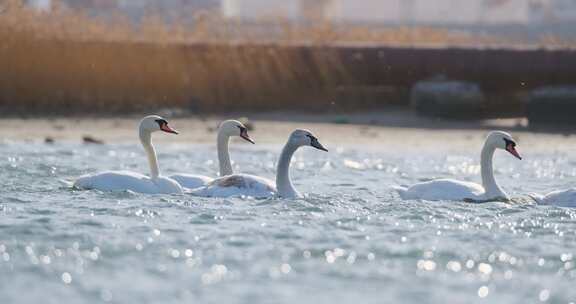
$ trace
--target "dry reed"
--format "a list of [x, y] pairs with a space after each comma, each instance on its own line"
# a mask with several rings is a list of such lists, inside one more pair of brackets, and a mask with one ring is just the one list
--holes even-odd
[[[254, 25], [223, 19], [212, 13], [200, 13], [194, 17], [194, 27], [184, 26], [190, 22], [173, 22], [169, 24], [156, 17], [146, 18], [137, 25], [122, 16], [111, 16], [105, 20], [91, 17], [77, 11], [58, 6], [50, 13], [40, 13], [26, 7], [18, 0], [0, 0], [0, 107], [4, 112], [37, 113], [77, 113], [142, 111], [166, 107], [192, 108], [204, 111], [220, 111], [290, 108], [321, 108], [329, 104], [339, 86], [355, 84], [337, 52], [329, 45], [358, 43], [380, 45], [468, 45], [476, 43], [500, 43], [497, 39], [489, 37], [483, 40], [463, 34], [427, 28], [372, 28], [356, 26], [342, 28], [329, 23], [299, 26], [281, 20], [267, 21]], [[312, 49], [304, 49], [301, 45], [313, 45]]]

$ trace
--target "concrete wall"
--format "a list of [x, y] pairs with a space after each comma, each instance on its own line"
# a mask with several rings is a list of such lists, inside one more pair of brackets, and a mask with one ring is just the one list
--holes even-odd
[[39, 11], [47, 12], [52, 10], [52, 1], [50, 0], [27, 0], [26, 3], [30, 6]]
[[222, 13], [225, 17], [247, 19], [256, 19], [270, 17], [279, 17], [294, 20], [298, 18], [300, 14], [299, 7], [299, 0], [284, 0], [280, 1], [264, 0], [222, 0]]
[[458, 0], [388, 0], [382, 1], [360, 0], [338, 0], [339, 11], [337, 19], [345, 21], [359, 21], [393, 23], [432, 24], [451, 24], [464, 25], [481, 23], [494, 24], [505, 24], [528, 23], [530, 18], [528, 0], [509, 0], [501, 2], [495, 2], [491, 5], [484, 0], [468, 0], [464, 1]]
[[[325, 1], [327, 17], [334, 21], [395, 23], [434, 24], [450, 24], [465, 25], [481, 23], [492, 24], [525, 24], [531, 21], [530, 1], [526, 0], [494, 0], [490, 1], [482, 0], [391, 0], [335, 0], [333, 1]], [[302, 6], [313, 0], [285, 0], [281, 1], [267, 0], [222, 0], [222, 8], [224, 16], [251, 19], [268, 16], [278, 16], [296, 20], [302, 17]]]

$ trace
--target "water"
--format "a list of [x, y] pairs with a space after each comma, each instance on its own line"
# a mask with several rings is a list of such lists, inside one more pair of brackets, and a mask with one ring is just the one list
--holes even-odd
[[[513, 203], [469, 204], [465, 203], [401, 201], [389, 186], [440, 176], [463, 178], [478, 181], [478, 163], [475, 152], [448, 154], [444, 151], [380, 151], [332, 147], [330, 154], [307, 149], [296, 154], [292, 171], [297, 187], [309, 196], [301, 200], [208, 199], [177, 195], [148, 195], [71, 190], [60, 182], [84, 173], [110, 169], [126, 169], [147, 173], [143, 152], [137, 144], [94, 146], [67, 144], [50, 145], [8, 142], [0, 146], [0, 303], [82, 303], [352, 303], [521, 303], [576, 303], [576, 209], [536, 206], [530, 203], [524, 194], [571, 186], [576, 180], [576, 163], [565, 153], [550, 155], [534, 153], [521, 162], [501, 153], [496, 156], [497, 180], [516, 198]], [[165, 174], [180, 171], [213, 175], [216, 170], [213, 146], [197, 146], [193, 155], [187, 153], [191, 146], [167, 144], [159, 147], [161, 168]], [[278, 146], [243, 146], [232, 151], [237, 171], [272, 177]]]

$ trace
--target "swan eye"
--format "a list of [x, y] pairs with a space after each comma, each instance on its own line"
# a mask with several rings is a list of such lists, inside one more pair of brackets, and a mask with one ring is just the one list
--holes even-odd
[[161, 129], [162, 127], [163, 126], [168, 124], [168, 122], [166, 120], [162, 119], [159, 119], [155, 120], [158, 124]]
[[305, 135], [310, 139], [310, 144], [312, 145], [316, 145], [314, 144], [319, 143], [318, 140], [319, 139], [314, 136], [309, 134]]
[[516, 147], [516, 143], [513, 141], [509, 140], [505, 138], [503, 139], [507, 148], [509, 146]]
[[311, 146], [317, 149], [328, 152], [328, 150], [324, 147], [320, 143], [317, 138], [312, 135], [308, 134], [306, 135], [309, 139], [310, 137], [310, 146]]

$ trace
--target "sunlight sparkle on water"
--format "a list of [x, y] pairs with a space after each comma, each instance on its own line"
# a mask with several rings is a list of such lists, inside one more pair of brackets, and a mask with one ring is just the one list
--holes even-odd
[[[66, 296], [67, 301], [77, 303], [134, 303], [134, 299], [158, 303], [171, 299], [187, 302], [220, 302], [255, 303], [277, 298], [282, 303], [356, 302], [380, 304], [384, 296], [389, 302], [426, 303], [510, 303], [510, 299], [526, 302], [575, 303], [576, 210], [534, 205], [524, 197], [526, 193], [566, 187], [576, 182], [576, 165], [563, 155], [551, 162], [544, 153], [532, 152], [527, 162], [512, 162], [505, 157], [496, 156], [498, 182], [516, 198], [512, 203], [491, 202], [484, 204], [440, 202], [401, 201], [391, 187], [441, 177], [479, 181], [477, 155], [473, 153], [448, 156], [444, 151], [399, 151], [375, 152], [334, 147], [333, 153], [319, 154], [311, 150], [298, 151], [296, 165], [292, 173], [296, 187], [308, 196], [299, 200], [258, 200], [250, 198], [212, 199], [173, 195], [149, 195], [72, 190], [62, 184], [86, 172], [125, 169], [146, 173], [146, 167], [141, 148], [136, 144], [85, 146], [70, 144], [43, 145], [28, 143], [9, 143], [0, 151], [0, 212], [0, 302], [14, 303], [18, 300], [33, 303]], [[192, 169], [197, 174], [216, 176], [213, 146], [194, 145], [194, 153], [176, 157], [182, 148], [167, 144], [158, 149], [163, 175]], [[277, 147], [250, 146], [233, 149], [234, 168], [238, 171], [273, 178]], [[28, 286], [35, 286], [37, 292], [28, 292]]]

